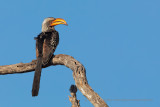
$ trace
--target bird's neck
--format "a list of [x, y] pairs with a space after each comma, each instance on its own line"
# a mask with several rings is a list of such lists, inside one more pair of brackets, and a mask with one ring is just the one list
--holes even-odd
[[55, 27], [51, 27], [46, 24], [45, 24], [43, 25], [42, 26], [42, 32], [48, 32], [56, 30], [53, 28]]

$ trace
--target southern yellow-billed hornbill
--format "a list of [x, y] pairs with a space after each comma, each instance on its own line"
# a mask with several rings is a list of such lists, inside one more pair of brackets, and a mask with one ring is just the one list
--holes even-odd
[[35, 70], [34, 78], [33, 83], [32, 92], [32, 96], [37, 96], [39, 91], [40, 82], [41, 72], [41, 68], [49, 63], [51, 58], [53, 57], [53, 53], [54, 53], [57, 46], [59, 42], [59, 35], [57, 31], [56, 31], [54, 27], [57, 25], [62, 24], [67, 25], [66, 21], [64, 19], [58, 18], [48, 17], [50, 18], [47, 18], [43, 21], [42, 26], [42, 32], [38, 35], [39, 36], [35, 38], [36, 40], [36, 50], [37, 64]]

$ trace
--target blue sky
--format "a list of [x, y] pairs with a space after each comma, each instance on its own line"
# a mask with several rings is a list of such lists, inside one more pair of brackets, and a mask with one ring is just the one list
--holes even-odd
[[[29, 62], [33, 59], [35, 59], [35, 42], [34, 38], [41, 32], [41, 24], [44, 18], [49, 17], [64, 18], [68, 23], [69, 26], [58, 25], [56, 28], [60, 35], [60, 42], [55, 54], [67, 54], [72, 56], [83, 64], [86, 69], [88, 81], [91, 86], [107, 103], [111, 107], [160, 107], [160, 86], [159, 82], [160, 70], [160, 13], [159, 0], [59, 0], [55, 1], [51, 0], [28, 0], [24, 1], [20, 0], [0, 0], [0, 11], [1, 15], [0, 20], [0, 30], [1, 28], [0, 37], [0, 55], [0, 65], [8, 65], [22, 62], [25, 63]], [[39, 96], [34, 99], [31, 95], [31, 91], [34, 72], [22, 74], [2, 75], [0, 77], [0, 107], [45, 107], [58, 106], [56, 107], [72, 106], [68, 99], [70, 85], [75, 83], [72, 76], [72, 71], [64, 66], [54, 66], [43, 69], [41, 80], [41, 84]], [[92, 107], [92, 104], [78, 91], [77, 96], [82, 107]], [[126, 99], [141, 100], [150, 99], [153, 101], [114, 101], [117, 99]]]

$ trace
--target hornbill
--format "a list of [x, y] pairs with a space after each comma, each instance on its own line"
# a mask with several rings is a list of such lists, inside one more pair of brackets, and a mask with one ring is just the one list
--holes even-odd
[[54, 27], [57, 25], [62, 24], [67, 25], [66, 21], [64, 19], [58, 18], [49, 17], [49, 18], [44, 19], [43, 23], [42, 24], [42, 32], [35, 38], [36, 40], [36, 53], [37, 61], [35, 71], [33, 83], [32, 90], [32, 96], [37, 96], [39, 91], [40, 83], [41, 72], [42, 66], [44, 66], [48, 64], [53, 56], [53, 52], [54, 53], [57, 46], [59, 42], [59, 35], [57, 31], [56, 31]]

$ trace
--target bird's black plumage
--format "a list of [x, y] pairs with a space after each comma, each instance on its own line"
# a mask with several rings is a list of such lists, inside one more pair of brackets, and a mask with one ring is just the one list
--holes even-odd
[[59, 42], [59, 35], [57, 31], [56, 31], [54, 27], [57, 25], [62, 24], [67, 25], [66, 21], [63, 19], [59, 18], [47, 17], [49, 18], [45, 18], [42, 24], [42, 31], [38, 36], [37, 38], [36, 36], [36, 50], [37, 64], [35, 69], [35, 73], [33, 83], [32, 92], [32, 96], [37, 96], [39, 91], [40, 82], [41, 72], [42, 66], [47, 66], [50, 62], [50, 61], [52, 58], [56, 48]]
[[59, 35], [57, 31], [52, 29], [51, 29], [46, 32], [44, 32], [40, 33], [36, 39], [36, 50], [37, 64], [35, 69], [35, 73], [34, 78], [32, 90], [32, 96], [36, 96], [38, 95], [40, 83], [41, 71], [42, 66], [44, 66], [48, 64], [49, 64], [50, 61], [57, 46], [59, 42]]

